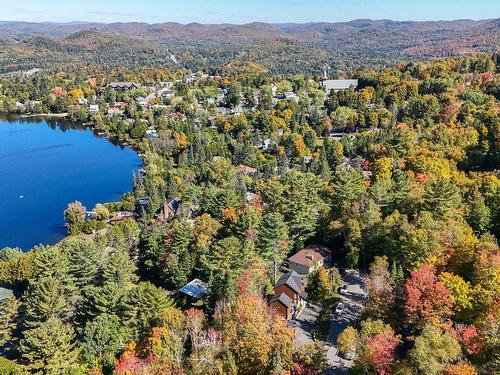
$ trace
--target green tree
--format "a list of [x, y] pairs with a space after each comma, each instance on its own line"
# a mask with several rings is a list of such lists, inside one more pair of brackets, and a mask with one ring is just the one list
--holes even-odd
[[98, 248], [94, 241], [83, 238], [79, 238], [73, 241], [68, 240], [62, 244], [61, 251], [68, 253], [69, 263], [69, 271], [74, 283], [80, 290], [89, 285], [96, 283], [103, 263], [103, 257], [102, 250]]
[[286, 257], [289, 249], [289, 244], [288, 229], [283, 217], [279, 212], [271, 212], [263, 215], [257, 250], [265, 262], [268, 269], [275, 279], [276, 279], [275, 271]]
[[101, 314], [86, 324], [83, 330], [82, 336], [82, 356], [86, 363], [92, 363], [96, 360], [104, 364], [105, 368], [114, 365], [115, 357], [125, 345], [130, 337], [128, 331], [119, 317], [115, 315]]
[[334, 293], [334, 287], [326, 271], [323, 267], [319, 267], [309, 273], [307, 280], [306, 292], [308, 293], [309, 300], [314, 303], [324, 303], [326, 299], [330, 298]]
[[136, 272], [137, 268], [126, 251], [122, 250], [114, 250], [110, 255], [108, 260], [104, 265], [102, 277], [104, 283], [115, 283], [126, 290], [131, 287], [133, 283], [136, 283], [138, 279]]
[[435, 326], [429, 325], [425, 326], [421, 334], [415, 341], [414, 348], [410, 350], [409, 357], [415, 368], [422, 374], [436, 375], [441, 374], [444, 368], [447, 364], [455, 362], [461, 355], [461, 347], [457, 340], [449, 333]]
[[6, 348], [2, 350], [7, 352], [14, 347], [17, 343], [16, 336], [16, 332], [18, 327], [19, 321], [19, 309], [21, 305], [19, 300], [14, 297], [9, 297], [0, 301], [0, 348]]
[[60, 281], [52, 277], [48, 277], [40, 280], [30, 286], [24, 299], [25, 306], [26, 322], [25, 324], [30, 327], [36, 326], [44, 322], [51, 317], [62, 317], [66, 311], [67, 303], [64, 292], [64, 287]]
[[55, 317], [52, 317], [35, 328], [24, 331], [24, 337], [20, 343], [20, 348], [21, 356], [27, 367], [32, 373], [45, 375], [62, 374], [76, 369], [78, 362], [79, 350], [76, 346], [75, 341], [74, 331], [69, 325], [65, 324], [59, 319]]
[[450, 180], [441, 177], [436, 180], [429, 183], [427, 187], [427, 192], [425, 196], [425, 207], [428, 211], [432, 212], [435, 217], [439, 219], [445, 219], [451, 216], [456, 208], [460, 206], [460, 196], [457, 188]]
[[191, 250], [191, 246], [194, 241], [194, 236], [192, 227], [188, 222], [184, 221], [174, 225], [171, 243], [166, 251], [162, 261], [163, 271], [162, 269], [163, 276], [167, 284], [172, 286], [178, 288], [184, 285], [189, 281], [188, 279], [191, 274], [195, 264], [195, 256]]
[[156, 287], [152, 284], [148, 282], [142, 282], [134, 286], [123, 299], [122, 306], [123, 315], [127, 325], [130, 329], [134, 338], [141, 338], [148, 334], [153, 327], [160, 326], [162, 322], [162, 318], [166, 310], [173, 307], [174, 303], [172, 299], [166, 295], [165, 290]]

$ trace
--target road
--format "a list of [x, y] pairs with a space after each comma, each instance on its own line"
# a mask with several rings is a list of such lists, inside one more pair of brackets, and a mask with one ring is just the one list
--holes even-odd
[[347, 326], [351, 325], [358, 319], [362, 312], [364, 307], [364, 282], [363, 278], [358, 271], [348, 269], [342, 277], [343, 281], [347, 286], [348, 295], [341, 295], [341, 299], [345, 306], [343, 312], [340, 317], [334, 314], [330, 325], [330, 329], [328, 339], [326, 343], [329, 367], [324, 373], [328, 375], [347, 374], [349, 368], [352, 364], [352, 361], [345, 360], [338, 355], [338, 351], [336, 345], [337, 337]]
[[302, 311], [295, 321], [293, 321], [295, 332], [295, 338], [294, 342], [296, 350], [306, 344], [314, 343], [314, 338], [313, 340], [312, 333], [314, 328], [317, 320], [321, 311], [320, 307], [310, 304], [308, 304]]

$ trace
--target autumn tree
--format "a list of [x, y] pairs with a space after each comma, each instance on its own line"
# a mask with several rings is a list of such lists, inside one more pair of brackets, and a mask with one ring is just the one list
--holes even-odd
[[86, 209], [80, 202], [76, 201], [69, 204], [64, 213], [65, 220], [68, 226], [68, 230], [70, 234], [77, 234], [81, 232], [83, 224], [85, 219]]
[[317, 267], [316, 269], [309, 273], [307, 280], [306, 292], [308, 293], [308, 297], [311, 302], [321, 304], [323, 303], [334, 294], [334, 286], [329, 277], [327, 272], [324, 267]]
[[437, 280], [435, 268], [428, 265], [423, 265], [415, 271], [412, 271], [405, 285], [406, 294], [405, 311], [407, 322], [417, 328], [421, 328], [425, 325], [433, 321], [439, 321], [439, 319], [447, 317], [451, 314], [453, 305], [449, 292], [442, 282]]
[[382, 257], [376, 257], [370, 266], [370, 273], [366, 280], [366, 285], [368, 292], [368, 296], [367, 309], [370, 315], [378, 319], [386, 319], [390, 317], [391, 310], [394, 306], [396, 298], [394, 290], [394, 281], [391, 276], [389, 270], [389, 264], [386, 256]]

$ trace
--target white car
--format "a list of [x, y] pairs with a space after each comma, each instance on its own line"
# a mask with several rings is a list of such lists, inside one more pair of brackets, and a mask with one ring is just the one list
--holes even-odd
[[356, 352], [355, 349], [353, 349], [342, 355], [344, 357], [344, 359], [349, 360], [353, 360], [355, 356]]
[[340, 294], [343, 295], [347, 295], [348, 293], [347, 285], [345, 283], [340, 289]]
[[344, 303], [340, 302], [339, 302], [336, 307], [335, 310], [335, 314], [340, 315], [342, 314], [344, 307]]

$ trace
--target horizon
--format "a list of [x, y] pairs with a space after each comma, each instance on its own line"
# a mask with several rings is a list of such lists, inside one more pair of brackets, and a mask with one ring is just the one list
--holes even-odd
[[59, 26], [70, 25], [101, 24], [107, 25], [118, 24], [131, 24], [135, 23], [140, 24], [154, 25], [165, 24], [176, 24], [184, 26], [196, 24], [209, 26], [224, 25], [235, 25], [242, 26], [256, 24], [283, 25], [290, 24], [302, 25], [311, 24], [332, 23], [330, 24], [341, 23], [350, 23], [358, 21], [368, 21], [375, 22], [386, 21], [406, 23], [407, 22], [420, 23], [427, 22], [431, 23], [468, 21], [471, 22], [492, 21], [499, 20], [500, 17], [494, 17], [492, 18], [479, 18], [475, 19], [469, 18], [445, 19], [427, 20], [414, 20], [402, 19], [400, 20], [384, 18], [379, 19], [363, 18], [357, 18], [344, 21], [316, 21], [294, 22], [275, 22], [253, 21], [242, 23], [221, 22], [217, 23], [210, 23], [191, 21], [193, 22], [182, 22], [170, 21], [158, 22], [136, 21], [117, 21], [107, 22], [95, 21], [77, 20], [60, 22], [54, 21], [33, 21], [11, 20], [4, 20], [0, 19], [0, 24], [15, 23], [29, 23], [36, 24], [59, 25]]
[[333, 23], [367, 19], [372, 20], [388, 20], [400, 22], [426, 22], [497, 19], [500, 14], [500, 2], [493, 3], [489, 0], [479, 0], [472, 2], [465, 0], [445, 0], [438, 2], [431, 0], [423, 0], [417, 3], [402, 3], [397, 0], [353, 0], [341, 1], [309, 0], [277, 0], [273, 1], [257, 0], [250, 2], [223, 0], [169, 0], [165, 1], [149, 0], [139, 3], [129, 0], [125, 0], [118, 3], [108, 0], [75, 0], [69, 4], [63, 0], [52, 0], [41, 3], [35, 0], [26, 0], [21, 7], [13, 3], [3, 5], [3, 22], [23, 22], [65, 24], [70, 23], [127, 23], [134, 22], [152, 24], [167, 23], [171, 22], [185, 25], [193, 23], [206, 24], [230, 24], [241, 25], [253, 23], [287, 24], [292, 23], [302, 24], [307, 23]]

